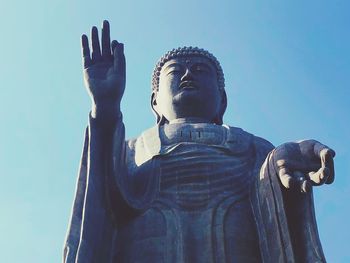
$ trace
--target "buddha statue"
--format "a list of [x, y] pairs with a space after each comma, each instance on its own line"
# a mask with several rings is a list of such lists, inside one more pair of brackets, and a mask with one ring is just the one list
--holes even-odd
[[332, 149], [314, 140], [285, 143], [276, 147], [266, 140], [238, 128], [223, 124], [223, 117], [227, 104], [223, 71], [217, 59], [208, 51], [192, 47], [183, 47], [169, 51], [157, 62], [152, 79], [151, 107], [157, 117], [157, 125], [143, 132], [137, 139], [126, 140], [120, 105], [124, 90], [126, 77], [123, 44], [116, 41], [110, 41], [110, 31], [108, 22], [104, 20], [100, 42], [97, 28], [93, 26], [91, 34], [91, 52], [87, 35], [82, 35], [82, 47], [85, 84], [92, 100], [92, 106], [77, 183], [77, 187], [70, 224], [65, 244], [63, 261], [68, 263], [79, 262], [311, 262], [325, 262], [317, 230], [313, 204], [312, 190], [314, 186], [333, 183], [334, 177], [333, 158], [335, 154]]

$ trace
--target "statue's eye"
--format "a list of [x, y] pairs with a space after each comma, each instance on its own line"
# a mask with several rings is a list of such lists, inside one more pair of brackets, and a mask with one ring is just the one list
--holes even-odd
[[192, 70], [192, 72], [202, 73], [209, 72], [209, 70], [207, 66], [200, 64], [196, 64], [198, 65], [194, 65], [191, 70]]
[[168, 74], [173, 73], [180, 73], [180, 70], [175, 68], [170, 70], [169, 69]]
[[198, 65], [194, 67], [194, 70], [197, 71], [203, 71], [204, 69], [202, 66]]
[[172, 67], [171, 67], [167, 70], [166, 74], [168, 75], [173, 74], [180, 74], [182, 73], [182, 69], [180, 67], [176, 66]]

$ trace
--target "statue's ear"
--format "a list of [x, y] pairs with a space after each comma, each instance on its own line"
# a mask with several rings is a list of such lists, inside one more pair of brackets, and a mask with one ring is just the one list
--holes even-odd
[[216, 120], [216, 124], [221, 125], [223, 124], [223, 116], [226, 110], [227, 106], [227, 96], [225, 90], [226, 89], [222, 89], [221, 94], [221, 105], [219, 109], [218, 116]]
[[151, 107], [153, 112], [157, 119], [157, 123], [159, 123], [161, 119], [161, 115], [158, 113], [157, 106], [157, 102], [156, 98], [157, 96], [156, 92], [153, 91], [151, 97]]
[[160, 126], [166, 123], [168, 123], [168, 120], [163, 116], [161, 112], [159, 112], [157, 101], [157, 94], [156, 92], [152, 92], [151, 99], [151, 107], [153, 112], [156, 117], [157, 121], [157, 125], [161, 125]]

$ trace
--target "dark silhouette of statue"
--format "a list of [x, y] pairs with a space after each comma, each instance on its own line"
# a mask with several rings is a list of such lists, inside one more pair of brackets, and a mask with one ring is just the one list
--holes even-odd
[[257, 262], [325, 262], [317, 231], [312, 196], [312, 186], [332, 183], [334, 179], [333, 158], [335, 154], [333, 150], [314, 140], [287, 143], [275, 148], [271, 143], [241, 129], [222, 124], [226, 105], [223, 71], [217, 59], [206, 50], [190, 47], [179, 48], [168, 52], [160, 59], [153, 73], [151, 102], [152, 108], [157, 117], [157, 125], [144, 132], [136, 139], [125, 140], [120, 104], [125, 86], [125, 60], [122, 43], [110, 40], [109, 24], [104, 20], [101, 41], [99, 41], [97, 27], [92, 28], [90, 44], [86, 35], [82, 36], [83, 63], [85, 84], [92, 100], [92, 108], [81, 163], [72, 215], [64, 250], [64, 262]]

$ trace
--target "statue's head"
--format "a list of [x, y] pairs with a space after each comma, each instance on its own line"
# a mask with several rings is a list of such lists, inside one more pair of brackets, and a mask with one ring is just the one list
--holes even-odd
[[180, 118], [194, 118], [221, 125], [223, 121], [223, 115], [226, 109], [227, 103], [226, 94], [224, 88], [224, 75], [221, 67], [218, 61], [212, 54], [205, 50], [191, 47], [184, 47], [182, 48], [174, 49], [166, 53], [158, 62], [153, 72], [151, 106], [157, 117], [157, 122], [162, 123], [174, 120]]

